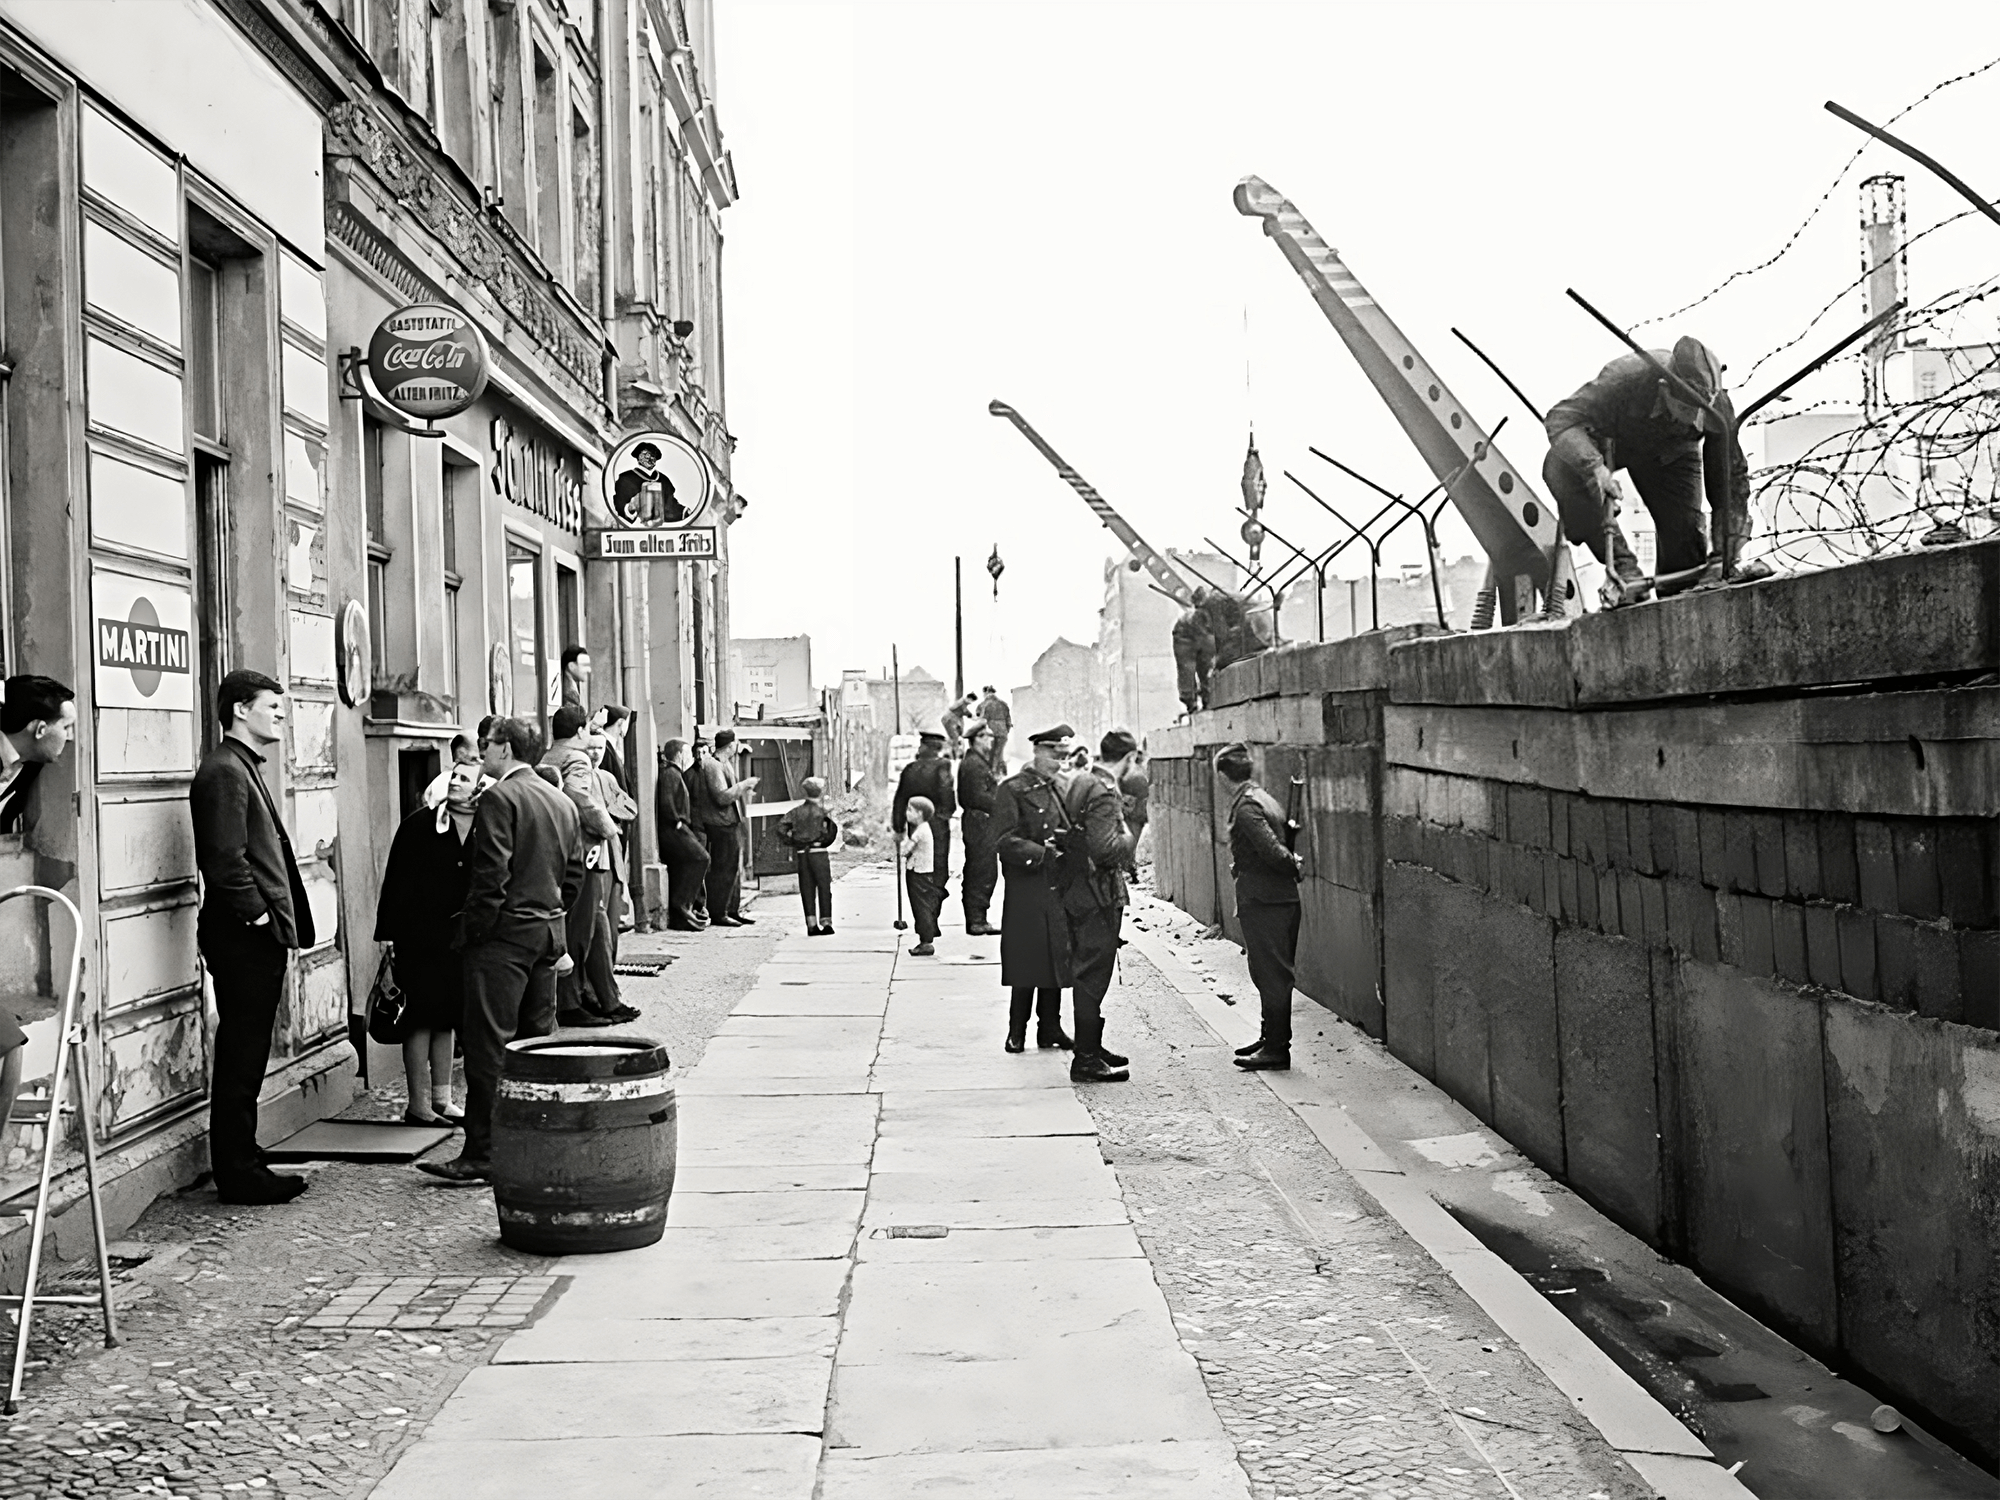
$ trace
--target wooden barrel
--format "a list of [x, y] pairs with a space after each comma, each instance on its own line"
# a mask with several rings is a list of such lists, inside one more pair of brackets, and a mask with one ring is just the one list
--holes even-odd
[[641, 1037], [610, 1037], [588, 1040], [544, 1037], [517, 1041], [507, 1046], [496, 1106], [491, 1176], [503, 1243], [525, 1251], [549, 1255], [622, 1250], [655, 1243], [663, 1233], [676, 1166], [677, 1110], [665, 1046]]

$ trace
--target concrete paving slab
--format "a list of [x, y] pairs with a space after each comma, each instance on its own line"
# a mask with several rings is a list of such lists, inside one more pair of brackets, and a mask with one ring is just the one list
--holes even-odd
[[739, 1135], [754, 1131], [779, 1130], [802, 1133], [823, 1128], [841, 1135], [872, 1130], [880, 1105], [873, 1098], [792, 1100], [762, 1097], [721, 1097], [705, 1101], [699, 1111], [682, 1110], [679, 1125], [681, 1142], [687, 1143], [691, 1131], [711, 1128]]
[[490, 1365], [473, 1370], [432, 1421], [427, 1434], [436, 1441], [497, 1440], [535, 1441], [705, 1434], [818, 1432], [821, 1424], [833, 1361], [820, 1355], [757, 1360], [689, 1360], [637, 1366], [621, 1364]]
[[732, 1013], [714, 1033], [714, 1039], [788, 1038], [801, 1045], [807, 1040], [824, 1040], [835, 1045], [874, 1041], [880, 1033], [880, 1020], [871, 1016], [778, 1016]]
[[909, 1061], [878, 1064], [871, 1074], [875, 1090], [882, 1093], [1034, 1088], [1071, 1090], [1068, 1074], [1068, 1053], [1006, 1056], [995, 1047], [993, 1060], [955, 1058], [950, 1063]]
[[1038, 1357], [1045, 1353], [1095, 1351], [1109, 1357], [1115, 1346], [1143, 1363], [1153, 1347], [1174, 1346], [1178, 1341], [1165, 1303], [1146, 1261], [1127, 1258], [1096, 1261], [995, 1261], [953, 1264], [862, 1263], [854, 1270], [840, 1351], [841, 1367], [902, 1363], [914, 1360], [1007, 1360]]
[[867, 1071], [874, 1061], [875, 1043], [859, 1047], [850, 1045], [818, 1047], [774, 1044], [768, 1039], [733, 1038], [713, 1041], [698, 1070], [705, 1083], [744, 1078], [837, 1078]]
[[[911, 1195], [904, 1198], [876, 1197], [873, 1193], [861, 1219], [864, 1231], [898, 1225], [942, 1225], [954, 1230], [1129, 1225], [1129, 1219], [1120, 1199], [1100, 1197], [1060, 1199], [1043, 1196], [1005, 1199], [957, 1199]], [[879, 1189], [886, 1180], [878, 1175], [872, 1184]], [[926, 1194], [942, 1191], [926, 1183]]]
[[[1054, 1155], [1040, 1160], [1024, 1155], [1019, 1162], [964, 1166], [949, 1170], [886, 1171], [878, 1160], [871, 1178], [870, 1203], [908, 1204], [939, 1201], [1008, 1202], [1071, 1198], [1120, 1202], [1116, 1176], [1100, 1160], [1094, 1165], [1071, 1158], [1060, 1163]], [[1035, 1144], [1038, 1138], [1020, 1138], [1019, 1145]], [[1047, 1138], [1054, 1141], [1077, 1142], [1085, 1138]]]
[[856, 1247], [861, 1262], [927, 1264], [942, 1262], [1029, 1261], [1081, 1261], [1144, 1257], [1135, 1231], [1128, 1225], [1101, 1225], [999, 1229], [955, 1229], [942, 1238], [889, 1237], [885, 1229], [874, 1229], [861, 1236]]
[[809, 1260], [843, 1257], [851, 1252], [856, 1232], [856, 1224], [842, 1221], [731, 1226], [669, 1226], [655, 1245], [644, 1248], [644, 1253], [658, 1259], [709, 1262], [756, 1259]]
[[420, 1441], [407, 1450], [393, 1471], [372, 1491], [371, 1500], [433, 1500], [467, 1493], [468, 1476], [476, 1476], [479, 1500], [546, 1500], [550, 1496], [588, 1497], [592, 1500], [811, 1500], [821, 1445], [819, 1437], [743, 1435], [597, 1439], [589, 1442], [489, 1441]]
[[964, 1497], [968, 1500], [992, 1500], [996, 1497], [1030, 1497], [1040, 1500], [1249, 1500], [1249, 1484], [1228, 1442], [1175, 1442], [1101, 1447], [994, 1451], [959, 1454], [918, 1454], [862, 1458], [842, 1452], [829, 1453], [822, 1465], [819, 1500], [879, 1500], [886, 1496]]
[[875, 987], [849, 986], [803, 987], [798, 988], [764, 989], [749, 994], [736, 1008], [735, 1015], [802, 1016], [881, 1016], [886, 1009], [887, 998], [885, 990]]
[[837, 1094], [858, 1095], [871, 1093], [870, 1074], [864, 1071], [828, 1075], [777, 1077], [764, 1073], [731, 1075], [715, 1074], [692, 1074], [673, 1082], [680, 1099], [720, 1096], [737, 1097], [748, 1095], [771, 1096], [804, 1096]]
[[778, 1165], [761, 1165], [689, 1163], [687, 1153], [683, 1153], [675, 1181], [675, 1191], [691, 1193], [768, 1192], [798, 1189], [819, 1190], [864, 1189], [868, 1183], [867, 1163]]
[[839, 1338], [839, 1319], [828, 1317], [612, 1319], [541, 1323], [512, 1335], [502, 1346], [493, 1362], [503, 1364], [660, 1362], [684, 1360], [755, 1359], [832, 1355]]
[[839, 1362], [828, 1420], [828, 1445], [852, 1448], [856, 1457], [917, 1452], [960, 1454], [985, 1450], [1096, 1447], [1117, 1443], [1219, 1441], [1225, 1438], [1192, 1359], [1175, 1345], [1173, 1351], [1149, 1350], [1146, 1359], [1133, 1360], [1129, 1348], [1105, 1353], [1056, 1348], [1030, 1359], [994, 1361], [907, 1360], [900, 1363], [860, 1366]]
[[879, 1131], [885, 1139], [904, 1136], [935, 1140], [960, 1137], [1095, 1135], [1095, 1123], [1073, 1091], [1042, 1088], [941, 1091], [883, 1094]]
[[859, 1218], [866, 1194], [860, 1191], [793, 1191], [716, 1193], [675, 1193], [669, 1202], [668, 1227], [716, 1227], [836, 1223], [852, 1226]]
[[[632, 1259], [644, 1252], [628, 1252], [621, 1257], [572, 1257], [556, 1262], [556, 1273], [576, 1275], [575, 1282], [541, 1318], [540, 1326], [610, 1319], [741, 1319], [830, 1316], [837, 1312], [849, 1268], [844, 1261], [748, 1261], [703, 1266], [694, 1262]], [[598, 1267], [578, 1263], [598, 1258]]]
[[[818, 1129], [806, 1122], [776, 1123], [734, 1131], [710, 1121], [696, 1121], [692, 1130], [684, 1119], [677, 1158], [681, 1164], [707, 1166], [727, 1165], [788, 1166], [851, 1164], [869, 1160], [873, 1150], [873, 1129], [867, 1126]], [[773, 1096], [791, 1103], [790, 1096]]]
[[916, 1134], [882, 1135], [873, 1160], [877, 1173], [937, 1172], [972, 1181], [984, 1181], [989, 1174], [1029, 1174], [1039, 1189], [1064, 1196], [1074, 1189], [1116, 1191], [1116, 1176], [1103, 1159], [1095, 1135], [924, 1138]]

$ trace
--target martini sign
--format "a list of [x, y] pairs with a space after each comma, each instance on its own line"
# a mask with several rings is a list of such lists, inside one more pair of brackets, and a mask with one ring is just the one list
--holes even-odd
[[192, 595], [184, 586], [102, 570], [93, 576], [94, 697], [97, 707], [193, 712]]

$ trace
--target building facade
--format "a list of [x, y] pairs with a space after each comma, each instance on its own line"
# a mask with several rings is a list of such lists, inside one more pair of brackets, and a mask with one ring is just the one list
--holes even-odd
[[820, 707], [812, 679], [810, 636], [803, 635], [773, 638], [740, 638], [731, 642], [732, 679], [737, 697], [738, 718], [754, 719], [813, 713]]
[[[733, 521], [722, 394], [719, 216], [736, 192], [714, 117], [706, 6], [650, 0], [0, 0], [0, 575], [0, 650], [6, 672], [45, 672], [77, 689], [80, 731], [74, 753], [40, 778], [24, 834], [0, 836], [0, 890], [34, 879], [61, 888], [81, 909], [91, 1082], [117, 1217], [203, 1169], [210, 1020], [193, 928], [199, 898], [186, 789], [216, 731], [209, 705], [225, 671], [253, 667], [287, 684], [291, 717], [269, 777], [301, 863], [320, 941], [293, 968], [265, 1092], [265, 1140], [346, 1102], [356, 1069], [348, 1018], [373, 979], [375, 895], [390, 836], [450, 751], [490, 711], [543, 719], [558, 702], [563, 648], [584, 645], [597, 667], [589, 696], [634, 707], [634, 756], [728, 708], [726, 523], [714, 562], [600, 563], [587, 557], [605, 454], [633, 426], [675, 432], [703, 452]], [[358, 358], [385, 315], [412, 302], [442, 302], [473, 320], [491, 352], [491, 379], [474, 407], [435, 424], [416, 423], [381, 402]], [[61, 974], [70, 936], [12, 902], [0, 910], [0, 984], [30, 994], [29, 1093], [54, 1063], [51, 972]], [[37, 1130], [18, 1126], [0, 1140], [0, 1197], [40, 1148]]]

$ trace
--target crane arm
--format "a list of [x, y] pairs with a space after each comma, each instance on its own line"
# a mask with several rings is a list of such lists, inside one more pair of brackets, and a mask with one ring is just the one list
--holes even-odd
[[1273, 239], [1468, 523], [1498, 574], [1530, 577], [1538, 588], [1548, 588], [1560, 538], [1555, 514], [1517, 468], [1503, 460], [1488, 435], [1295, 206], [1263, 180], [1251, 175], [1238, 183], [1232, 199], [1241, 215], [1261, 219], [1266, 236]]
[[988, 406], [989, 414], [1009, 420], [1049, 462], [1063, 479], [1075, 490], [1107, 529], [1111, 530], [1164, 591], [1185, 608], [1193, 604], [1194, 588], [1166, 558], [1152, 548], [1079, 473], [1064, 460], [1013, 407], [994, 399]]

